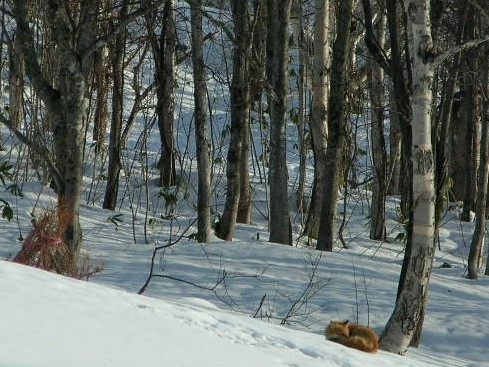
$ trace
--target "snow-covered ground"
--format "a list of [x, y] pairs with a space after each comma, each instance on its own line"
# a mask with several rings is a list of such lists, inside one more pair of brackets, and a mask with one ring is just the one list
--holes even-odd
[[[392, 310], [402, 258], [402, 242], [380, 243], [367, 240], [367, 216], [359, 210], [351, 217], [346, 235], [351, 248], [323, 254], [307, 247], [291, 247], [267, 243], [268, 236], [262, 226], [239, 226], [235, 242], [216, 241], [204, 246], [185, 238], [156, 256], [155, 273], [163, 277], [153, 278], [143, 295], [137, 295], [148, 276], [153, 244], [133, 243], [131, 213], [124, 213], [118, 226], [108, 220], [114, 213], [86, 206], [82, 212], [86, 251], [94, 259], [105, 261], [105, 269], [87, 282], [75, 280], [5, 261], [0, 262], [0, 367], [23, 366], [203, 366], [339, 366], [343, 367], [386, 366], [488, 366], [487, 351], [489, 344], [489, 278], [483, 277], [477, 281], [464, 280], [466, 248], [463, 244], [461, 228], [465, 228], [465, 240], [470, 236], [471, 224], [461, 227], [455, 215], [447, 219], [441, 233], [441, 249], [438, 253], [431, 284], [430, 299], [421, 348], [411, 349], [403, 357], [383, 352], [373, 355], [346, 348], [325, 340], [323, 332], [330, 319], [344, 319], [367, 324], [380, 332]], [[0, 258], [11, 259], [20, 246], [17, 222], [1, 222]], [[17, 198], [20, 230], [24, 237], [28, 231], [28, 214], [36, 201], [39, 188], [35, 185], [25, 185], [23, 198]], [[159, 238], [170, 237], [170, 221], [161, 221], [157, 229]], [[39, 205], [46, 205], [52, 200], [47, 189], [43, 189]], [[141, 237], [142, 224], [136, 221], [136, 230]], [[451, 268], [439, 267], [444, 263], [451, 264]]]
[[[16, 216], [11, 222], [0, 219], [0, 367], [123, 367], [184, 366], [215, 367], [219, 366], [370, 367], [438, 366], [443, 367], [489, 367], [489, 279], [482, 276], [477, 282], [464, 279], [473, 224], [459, 223], [456, 211], [449, 211], [440, 230], [440, 248], [436, 256], [421, 347], [399, 357], [382, 351], [372, 356], [325, 340], [324, 330], [330, 320], [346, 320], [366, 324], [381, 332], [393, 309], [403, 254], [403, 243], [394, 239], [404, 230], [396, 221], [396, 198], [389, 198], [388, 227], [389, 243], [368, 240], [368, 192], [351, 191], [346, 214], [347, 224], [344, 234], [349, 249], [336, 248], [334, 253], [320, 253], [309, 247], [291, 247], [267, 243], [266, 164], [263, 159], [262, 138], [267, 135], [266, 127], [257, 123], [264, 117], [253, 115], [251, 128], [253, 132], [252, 184], [255, 196], [252, 226], [239, 225], [233, 243], [214, 239], [210, 244], [202, 245], [186, 238], [196, 230], [184, 231], [195, 217], [195, 168], [193, 131], [191, 123], [193, 110], [190, 65], [179, 65], [176, 118], [176, 138], [183, 175], [174, 209], [175, 216], [171, 221], [161, 190], [153, 185], [158, 174], [154, 167], [160, 146], [157, 129], [145, 130], [151, 123], [151, 113], [138, 116], [122, 159], [123, 166], [118, 211], [110, 212], [99, 209], [104, 193], [103, 162], [95, 160], [88, 140], [83, 199], [81, 217], [84, 234], [84, 253], [105, 263], [104, 270], [86, 281], [78, 281], [10, 262], [30, 231], [31, 213], [56, 206], [56, 197], [47, 187], [41, 187], [33, 169], [23, 170], [29, 162], [18, 143], [13, 143], [6, 129], [0, 127], [5, 150], [0, 155], [22, 168], [16, 173], [23, 196], [13, 196], [0, 187], [0, 196], [11, 204]], [[217, 212], [223, 209], [225, 165], [221, 164], [228, 144], [229, 96], [223, 76], [213, 75], [207, 86], [213, 110], [214, 178], [213, 209]], [[288, 158], [291, 196], [297, 183], [298, 165], [296, 127], [292, 122], [287, 130], [289, 142]], [[218, 37], [206, 54], [215, 70], [226, 71], [220, 54], [229, 56], [232, 48]], [[142, 296], [137, 294], [147, 280], [154, 246], [162, 245], [175, 240], [174, 245], [157, 253], [153, 277]], [[365, 173], [369, 164], [367, 135], [363, 130], [364, 166], [359, 170]], [[132, 89], [127, 85], [124, 110], [130, 112], [134, 97]], [[292, 218], [294, 228], [298, 233], [300, 219], [293, 211]], [[151, 80], [151, 67], [146, 64], [144, 75]], [[310, 165], [307, 170], [309, 189], [313, 170]], [[180, 41], [188, 44], [183, 27]], [[290, 104], [294, 105], [297, 93], [292, 91]], [[188, 17], [183, 9], [179, 17]]]

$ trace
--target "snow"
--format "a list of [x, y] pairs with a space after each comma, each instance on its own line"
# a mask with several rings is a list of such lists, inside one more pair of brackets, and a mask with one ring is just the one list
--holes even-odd
[[[186, 193], [181, 187], [173, 219], [163, 219], [168, 214], [158, 188], [152, 185], [157, 173], [155, 169], [143, 172], [138, 161], [140, 138], [151, 116], [138, 117], [125, 152], [118, 212], [100, 210], [104, 187], [102, 163], [94, 161], [92, 151], [87, 152], [84, 201], [93, 205], [82, 205], [81, 216], [84, 238], [83, 252], [106, 263], [103, 271], [85, 281], [75, 280], [10, 262], [21, 247], [20, 234], [24, 239], [30, 230], [31, 213], [54, 206], [57, 198], [52, 191], [35, 181], [19, 183], [23, 196], [13, 196], [2, 189], [0, 195], [12, 205], [17, 217], [11, 222], [0, 219], [0, 367], [198, 366], [203, 367], [234, 366], [409, 367], [432, 366], [455, 367], [488, 367], [489, 326], [489, 278], [482, 276], [476, 281], [465, 280], [467, 256], [474, 223], [459, 223], [456, 210], [448, 211], [440, 231], [440, 248], [437, 252], [430, 287], [430, 296], [420, 348], [411, 348], [404, 357], [382, 351], [372, 355], [344, 347], [324, 339], [324, 329], [330, 320], [346, 320], [369, 325], [380, 334], [393, 309], [403, 254], [403, 243], [394, 238], [404, 230], [397, 221], [396, 206], [398, 198], [388, 198], [388, 242], [368, 240], [368, 193], [352, 190], [346, 211], [348, 221], [344, 236], [350, 248], [322, 254], [309, 247], [269, 244], [267, 230], [265, 185], [252, 176], [256, 203], [252, 226], [239, 225], [233, 243], [214, 239], [210, 244], [202, 245], [188, 239], [185, 229], [195, 217], [195, 189], [189, 169], [195, 168], [193, 131], [190, 123], [193, 111], [191, 80], [187, 65], [181, 65], [177, 101], [176, 136], [188, 185]], [[214, 143], [223, 157], [228, 138], [221, 140], [229, 119], [228, 96], [223, 83], [211, 78], [208, 88], [213, 101]], [[213, 204], [218, 212], [223, 202], [224, 165], [215, 164]], [[154, 277], [143, 295], [137, 294], [147, 279], [154, 247], [174, 240], [183, 236], [176, 244], [157, 254]], [[149, 168], [158, 158], [159, 143], [156, 129], [147, 137]], [[292, 149], [288, 151], [291, 195], [298, 164], [297, 154]], [[4, 155], [14, 160], [24, 154], [10, 141], [6, 129], [0, 128], [12, 150]], [[261, 153], [259, 123], [252, 124], [257, 157]], [[125, 111], [130, 111], [133, 96], [129, 86], [125, 96]], [[297, 234], [300, 220], [297, 213], [293, 213], [293, 225]], [[292, 124], [287, 131], [293, 146], [295, 131]], [[120, 214], [120, 222], [115, 223], [109, 218]], [[257, 159], [251, 163], [263, 165], [265, 178], [265, 165]], [[152, 202], [143, 203], [146, 193]], [[144, 216], [155, 221], [149, 226]], [[299, 238], [293, 238], [296, 244], [303, 245]], [[146, 203], [152, 208], [145, 213]], [[451, 268], [441, 267], [446, 262]]]
[[[444, 250], [438, 253], [430, 290], [430, 299], [421, 348], [411, 348], [404, 357], [382, 351], [373, 355], [350, 349], [326, 340], [323, 334], [325, 326], [331, 319], [348, 319], [370, 325], [380, 333], [392, 310], [401, 260], [399, 243], [376, 243], [363, 238], [365, 216], [357, 215], [348, 227], [358, 235], [352, 236], [349, 249], [323, 254], [307, 247], [291, 247], [267, 243], [264, 227], [239, 225], [236, 240], [228, 243], [216, 239], [206, 246], [184, 239], [157, 256], [155, 272], [167, 278], [153, 278], [143, 296], [136, 294], [147, 278], [153, 245], [131, 244], [131, 223], [123, 222], [118, 226], [104, 220], [112, 213], [93, 207], [84, 207], [82, 213], [86, 250], [91, 256], [105, 260], [105, 269], [88, 281], [80, 281], [6, 261], [0, 261], [0, 367], [31, 366], [172, 366], [303, 366], [361, 367], [406, 366], [489, 366], [486, 360], [489, 330], [488, 292], [489, 280], [485, 276], [475, 282], [464, 279], [463, 258], [454, 240], [460, 234], [444, 228]], [[2, 222], [0, 253], [4, 258], [11, 257], [20, 246], [15, 223]], [[32, 203], [36, 196], [33, 184], [19, 201], [21, 205]], [[439, 268], [444, 261], [453, 264], [452, 268]], [[50, 202], [48, 189], [44, 189], [45, 201]], [[449, 224], [460, 225], [453, 220]]]
[[382, 352], [374, 355], [353, 351], [324, 340], [320, 335], [293, 330], [281, 326], [268, 324], [245, 316], [222, 311], [206, 301], [190, 300], [184, 303], [153, 299], [95, 284], [77, 281], [12, 263], [2, 262], [0, 268], [0, 278], [2, 327], [0, 337], [0, 353], [2, 366], [149, 366], [230, 366], [342, 366], [373, 365], [380, 366], [423, 366], [427, 363]]

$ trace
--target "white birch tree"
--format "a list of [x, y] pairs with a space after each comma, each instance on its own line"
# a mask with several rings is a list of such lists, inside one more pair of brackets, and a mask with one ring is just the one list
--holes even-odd
[[435, 248], [434, 244], [435, 218], [434, 162], [431, 135], [431, 121], [433, 66], [434, 57], [430, 21], [430, 2], [426, 0], [404, 0], [407, 16], [408, 40], [412, 66], [412, 87], [411, 104], [413, 116], [412, 125], [412, 143], [411, 147], [413, 163], [413, 175], [412, 179], [413, 195], [413, 206], [412, 243], [405, 277], [393, 312], [382, 335], [382, 349], [403, 355], [409, 346], [416, 330], [423, 321], [424, 311], [428, 294], [428, 287]]
[[312, 86], [311, 91], [312, 95], [311, 134], [315, 165], [313, 186], [310, 207], [303, 234], [317, 236], [318, 232], [321, 207], [315, 203], [321, 203], [323, 199], [325, 167], [324, 165], [327, 147], [328, 131], [328, 124], [327, 120], [329, 92], [331, 53], [329, 37], [329, 0], [315, 0], [315, 5], [316, 19], [314, 27], [314, 45], [313, 43], [314, 54], [312, 66]]

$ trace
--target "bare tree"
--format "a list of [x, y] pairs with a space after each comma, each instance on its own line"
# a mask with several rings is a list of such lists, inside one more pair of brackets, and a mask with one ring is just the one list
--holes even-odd
[[319, 236], [316, 248], [323, 251], [332, 251], [335, 237], [335, 225], [340, 179], [342, 173], [343, 149], [345, 145], [346, 129], [345, 97], [347, 80], [346, 75], [348, 62], [347, 57], [349, 52], [348, 48], [350, 41], [351, 24], [353, 5], [353, 0], [346, 0], [338, 3], [338, 14], [336, 32], [336, 39], [333, 45], [333, 49], [331, 71], [331, 91], [329, 99], [329, 107], [328, 124], [329, 128], [328, 145], [324, 163], [325, 181], [323, 199], [321, 206], [321, 225], [319, 229]]
[[330, 20], [329, 0], [315, 0], [316, 21], [314, 27], [314, 53], [312, 69], [312, 105], [311, 128], [312, 145], [314, 156], [314, 178], [311, 198], [311, 202], [304, 230], [304, 234], [317, 237], [319, 226], [321, 209], [321, 205], [316, 204], [323, 202], [325, 174], [325, 160], [327, 148], [328, 130], [328, 101], [329, 97], [330, 67], [331, 60], [329, 18]]
[[412, 61], [412, 73], [413, 89], [411, 103], [413, 114], [412, 156], [413, 160], [413, 202], [417, 204], [413, 209], [412, 234], [412, 243], [409, 251], [405, 277], [393, 312], [382, 335], [382, 348], [395, 353], [402, 354], [407, 350], [419, 325], [422, 325], [428, 292], [428, 283], [430, 278], [435, 249], [434, 243], [435, 223], [434, 215], [435, 211], [434, 161], [431, 138], [431, 120], [432, 88], [434, 64], [434, 56], [430, 25], [430, 3], [423, 0], [405, 0], [404, 4], [407, 12], [407, 24], [409, 48]]
[[[113, 83], [112, 96], [112, 111], [110, 132], [109, 153], [109, 161], [107, 178], [107, 182], [103, 204], [103, 208], [112, 210], [116, 207], [119, 189], [119, 179], [122, 166], [121, 158], [122, 144], [123, 105], [124, 85], [124, 61], [126, 38], [125, 30], [121, 30], [117, 35], [113, 43], [109, 48], [111, 61]], [[129, 1], [125, 0], [122, 5], [119, 15], [119, 22], [126, 17], [129, 9]]]
[[197, 198], [198, 231], [197, 235], [199, 242], [209, 242], [211, 235], [210, 198], [211, 190], [211, 178], [210, 149], [207, 129], [208, 121], [208, 111], [206, 93], [205, 68], [203, 51], [202, 8], [202, 0], [190, 0], [191, 14], [191, 36], [194, 85], [194, 95], [195, 109], [194, 118], [196, 130], [197, 167], [198, 173], [198, 200]]
[[[45, 148], [31, 142], [31, 146], [39, 150], [50, 169], [58, 196], [59, 224], [63, 239], [76, 263], [81, 245], [82, 235], [79, 219], [79, 210], [83, 171], [82, 166], [83, 161], [84, 131], [83, 119], [85, 111], [86, 78], [92, 66], [95, 37], [94, 32], [97, 14], [91, 1], [82, 2], [78, 16], [73, 17], [77, 7], [68, 3], [49, 0], [46, 5], [46, 19], [51, 30], [60, 64], [58, 85], [53, 85], [42, 71], [33, 32], [29, 24], [29, 13], [27, 0], [14, 1], [13, 12], [17, 25], [17, 35], [22, 46], [26, 68], [26, 73], [43, 102], [49, 115], [52, 117], [55, 161], [51, 159]], [[78, 24], [71, 24], [77, 18]], [[19, 138], [21, 133], [15, 130]]]
[[[384, 135], [384, 108], [383, 104], [385, 91], [384, 86], [384, 73], [380, 65], [371, 59], [368, 66], [369, 71], [368, 75], [370, 99], [372, 111], [371, 116], [372, 125], [371, 130], [372, 151], [373, 165], [373, 177], [372, 200], [370, 216], [370, 238], [376, 240], [384, 240], [386, 236], [385, 215], [385, 205], [387, 190], [387, 157], [385, 140]], [[386, 19], [382, 5], [384, 4], [380, 4], [377, 10], [376, 37], [379, 47], [383, 48], [385, 43], [385, 37]]]
[[174, 120], [175, 98], [174, 92], [176, 80], [176, 54], [175, 56], [177, 42], [175, 25], [174, 4], [174, 0], [167, 0], [164, 4], [161, 30], [159, 35], [156, 35], [154, 28], [155, 16], [147, 14], [148, 29], [153, 56], [155, 63], [155, 74], [157, 99], [156, 110], [161, 143], [161, 155], [158, 164], [160, 172], [159, 185], [163, 187], [168, 187], [174, 185], [176, 181], [176, 176], [175, 157], [176, 153], [174, 137]]
[[286, 161], [286, 109], [288, 53], [288, 43], [289, 39], [288, 26], [292, 0], [268, 0], [267, 5], [267, 36], [267, 62], [266, 67], [267, 79], [271, 89], [269, 96], [270, 126], [270, 164], [269, 173], [270, 195], [270, 241], [283, 244], [292, 244], [292, 237], [289, 210], [288, 185], [288, 175]]
[[482, 261], [482, 250], [485, 237], [485, 231], [487, 204], [487, 196], [489, 173], [489, 157], [488, 132], [489, 104], [487, 98], [489, 95], [489, 71], [486, 67], [486, 70], [481, 71], [477, 74], [483, 74], [481, 84], [483, 89], [482, 93], [485, 97], [482, 103], [480, 151], [480, 162], [478, 172], [478, 178], [476, 204], [476, 218], [475, 227], [472, 239], [468, 261], [468, 272], [467, 277], [470, 279], [477, 279], [479, 275], [479, 271]]
[[249, 7], [248, 1], [240, 0], [231, 0], [231, 6], [234, 22], [234, 34], [235, 48], [233, 56], [233, 73], [231, 85], [231, 141], [228, 149], [226, 174], [227, 182], [226, 202], [217, 233], [219, 237], [226, 240], [233, 239], [235, 225], [237, 220], [241, 190], [241, 185], [250, 185], [245, 181], [241, 180], [242, 166], [248, 163], [248, 155], [244, 153], [243, 145], [245, 144], [244, 140], [248, 134], [250, 103], [249, 87], [250, 79], [249, 74], [250, 52], [251, 41]]

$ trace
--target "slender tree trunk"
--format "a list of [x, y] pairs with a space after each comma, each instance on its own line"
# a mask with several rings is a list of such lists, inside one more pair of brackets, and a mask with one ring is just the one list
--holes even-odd
[[317, 238], [319, 228], [321, 209], [321, 204], [318, 204], [323, 202], [325, 171], [325, 163], [327, 147], [328, 131], [328, 111], [329, 89], [330, 73], [329, 69], [331, 58], [329, 35], [329, 0], [315, 0], [316, 20], [314, 28], [314, 54], [312, 70], [312, 105], [311, 128], [312, 145], [314, 157], [314, 178], [310, 205], [304, 229], [303, 234]]
[[[120, 173], [122, 166], [121, 158], [122, 138], [121, 140], [122, 130], [123, 102], [124, 86], [124, 66], [125, 42], [126, 38], [124, 29], [117, 36], [115, 41], [111, 49], [113, 86], [112, 99], [112, 112], [110, 134], [108, 175], [106, 188], [103, 205], [104, 209], [114, 210], [116, 206], [118, 197]], [[127, 1], [125, 1], [120, 12], [119, 20], [126, 16], [127, 12]]]
[[249, 118], [246, 119], [246, 124], [243, 136], [240, 166], [240, 190], [237, 220], [238, 223], [251, 224], [252, 208], [252, 191], [249, 176], [249, 161], [248, 163], [250, 147]]
[[[108, 103], [110, 82], [109, 59], [108, 61], [109, 51], [107, 46], [106, 46], [96, 51], [94, 55], [94, 86], [96, 90], [97, 96], [95, 103], [94, 119], [93, 126], [93, 139], [96, 143], [95, 149], [97, 154], [103, 151], [105, 142], [105, 137], [109, 113], [108, 110]], [[107, 33], [107, 25], [99, 25], [98, 29], [100, 36]], [[107, 1], [100, 1], [99, 9], [102, 11], [107, 11]]]
[[[460, 122], [466, 126], [463, 137], [465, 144], [465, 149], [461, 152], [464, 159], [462, 163], [463, 180], [460, 187], [463, 188], [463, 209], [461, 215], [461, 221], [472, 221], [472, 214], [475, 210], [475, 204], [477, 192], [477, 170], [479, 159], [479, 123], [477, 113], [479, 106], [479, 92], [478, 88], [479, 84], [475, 75], [479, 65], [477, 54], [478, 49], [471, 49], [464, 52], [463, 59], [463, 65], [467, 65], [467, 70], [462, 75], [460, 89], [464, 92], [462, 117], [466, 120]], [[478, 15], [476, 10], [472, 5], [468, 5], [468, 11], [466, 24], [463, 37], [464, 41], [468, 41], [477, 37], [478, 29]]]
[[388, 187], [387, 193], [391, 195], [399, 195], [400, 172], [401, 160], [400, 162], [402, 139], [401, 135], [400, 121], [397, 107], [397, 103], [393, 86], [389, 85], [389, 115], [390, 127], [389, 132], [390, 142], [389, 146], [390, 150], [389, 152], [388, 179], [387, 181]]
[[157, 44], [153, 43], [153, 53], [158, 61], [156, 63], [155, 77], [157, 84], [157, 106], [156, 106], [161, 144], [161, 155], [158, 164], [160, 171], [159, 185], [163, 187], [168, 187], [174, 185], [176, 181], [175, 152], [174, 131], [174, 114], [175, 98], [174, 94], [175, 82], [175, 59], [176, 39], [174, 9], [174, 0], [166, 0], [163, 12], [163, 27]]
[[15, 128], [19, 128], [24, 117], [24, 100], [23, 96], [25, 71], [25, 64], [22, 55], [22, 46], [19, 42], [19, 38], [15, 32], [12, 39], [8, 44], [9, 46], [8, 53], [9, 51], [9, 111], [8, 111], [11, 123]]
[[350, 29], [353, 4], [353, 0], [346, 0], [339, 3], [336, 38], [333, 46], [333, 50], [331, 72], [331, 92], [329, 100], [329, 119], [328, 124], [329, 128], [328, 145], [324, 165], [325, 179], [325, 183], [323, 195], [323, 200], [321, 204], [321, 225], [319, 229], [319, 236], [316, 248], [323, 251], [332, 251], [335, 237], [335, 223], [338, 200], [338, 196], [339, 184], [342, 173], [343, 149], [345, 144], [346, 132], [346, 124], [345, 101], [347, 78], [346, 73], [348, 62], [347, 57], [349, 52], [348, 48], [350, 41]]
[[[480, 150], [480, 161], [478, 173], [478, 185], [476, 205], [476, 219], [474, 233], [472, 239], [468, 261], [468, 273], [467, 277], [470, 279], [476, 279], [478, 278], [482, 255], [482, 251], [485, 234], [487, 195], [489, 172], [488, 120], [489, 116], [489, 104], [486, 97], [483, 103]], [[489, 77], [487, 69], [482, 80], [483, 91], [483, 95], [489, 96]]]
[[[385, 215], [385, 204], [387, 189], [387, 155], [384, 136], [384, 109], [383, 105], [384, 97], [384, 74], [380, 65], [372, 60], [369, 63], [369, 71], [368, 75], [370, 96], [372, 112], [371, 120], [372, 122], [371, 132], [373, 167], [373, 180], [372, 199], [370, 221], [370, 239], [379, 240], [384, 240], [386, 236]], [[386, 24], [382, 9], [378, 12], [379, 18], [376, 25], [377, 40], [380, 47], [384, 48], [385, 38], [385, 28]]]
[[308, 52], [309, 46], [305, 34], [303, 20], [304, 17], [302, 4], [301, 0], [296, 2], [298, 20], [296, 25], [296, 29], [298, 41], [299, 65], [299, 70], [297, 79], [298, 87], [298, 113], [297, 126], [298, 140], [299, 166], [298, 185], [296, 195], [296, 201], [297, 211], [301, 217], [301, 225], [302, 219], [307, 207], [305, 195], [307, 161], [308, 147], [308, 139], [306, 133], [306, 102], [307, 84], [306, 80], [308, 75]]
[[413, 122], [412, 148], [413, 166], [413, 202], [417, 204], [413, 209], [412, 234], [412, 242], [407, 263], [405, 277], [393, 312], [382, 335], [382, 348], [395, 353], [402, 354], [406, 351], [411, 342], [417, 327], [423, 323], [424, 310], [428, 294], [428, 287], [435, 249], [434, 242], [435, 218], [434, 165], [431, 137], [431, 120], [433, 68], [432, 62], [433, 48], [430, 27], [430, 3], [423, 0], [405, 0], [405, 8], [407, 12], [408, 41], [412, 63], [412, 73], [413, 89], [412, 100]]
[[202, 0], [195, 0], [191, 2], [191, 33], [192, 57], [194, 80], [194, 91], [195, 111], [194, 116], [196, 131], [197, 169], [198, 171], [198, 196], [197, 200], [198, 230], [197, 236], [199, 242], [209, 242], [211, 237], [211, 221], [210, 208], [211, 186], [211, 175], [210, 152], [208, 133], [208, 111], [206, 93], [205, 68], [203, 53], [202, 5]]
[[247, 131], [250, 102], [249, 93], [249, 52], [251, 39], [249, 29], [249, 22], [248, 1], [238, 0], [232, 0], [231, 4], [234, 22], [235, 43], [235, 47], [233, 59], [233, 73], [231, 85], [231, 141], [228, 149], [226, 174], [227, 182], [226, 202], [217, 233], [219, 237], [225, 240], [232, 240], [237, 219], [241, 189], [241, 179], [242, 161], [248, 157], [243, 156], [243, 141]]
[[288, 51], [288, 24], [292, 0], [268, 0], [267, 5], [267, 14], [272, 16], [268, 16], [267, 23], [268, 30], [267, 49], [267, 78], [273, 93], [269, 94], [270, 125], [270, 164], [269, 173], [270, 195], [270, 242], [292, 245], [292, 237], [289, 210], [288, 185], [288, 177], [286, 161], [286, 110]]

